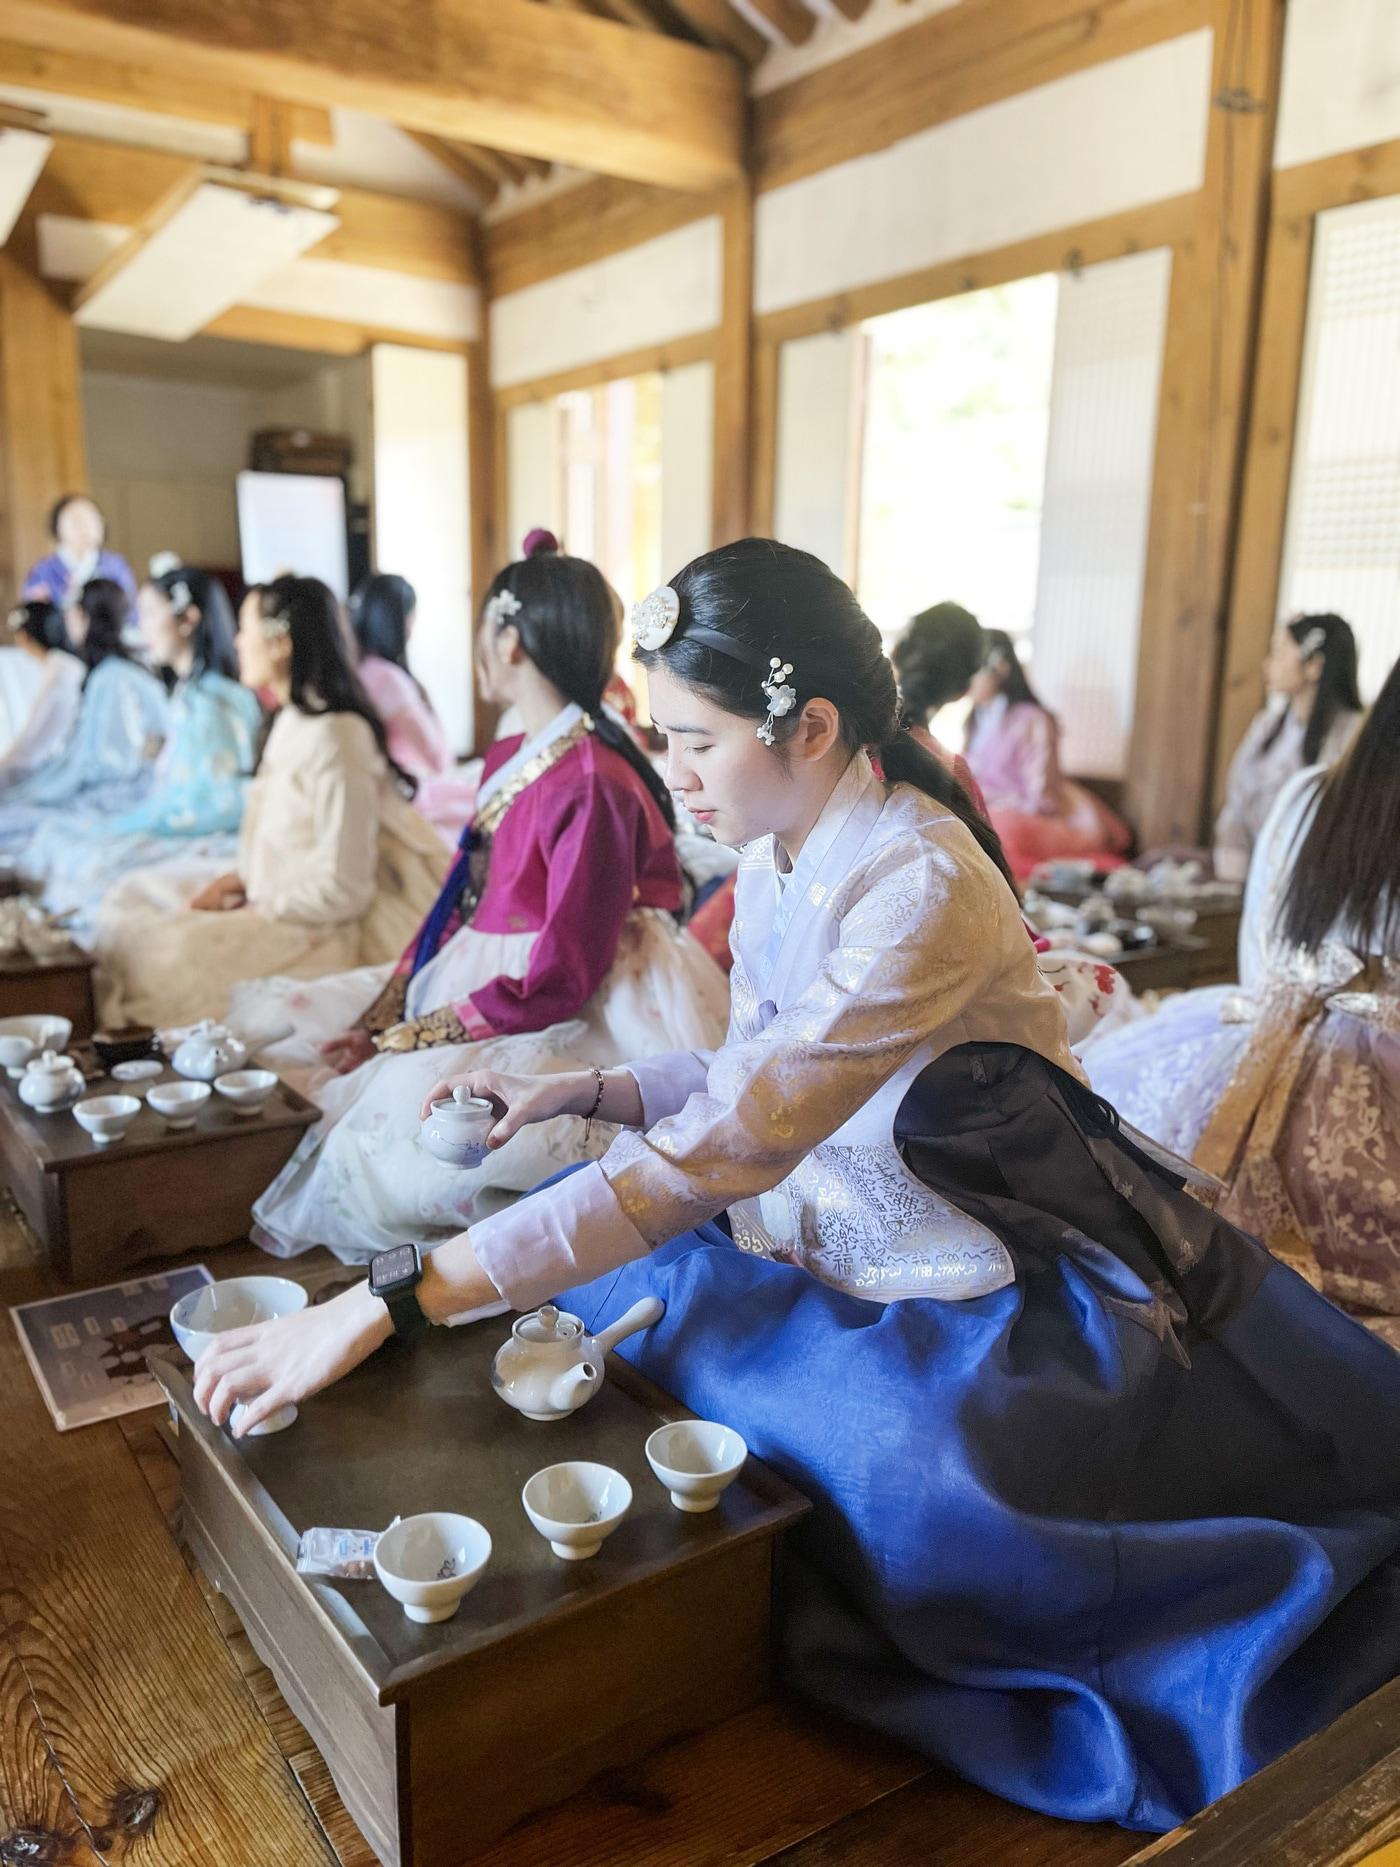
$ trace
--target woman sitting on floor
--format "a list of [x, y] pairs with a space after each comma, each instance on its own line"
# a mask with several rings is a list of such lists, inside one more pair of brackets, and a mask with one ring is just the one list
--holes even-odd
[[152, 786], [141, 803], [113, 818], [89, 811], [48, 824], [31, 845], [25, 861], [30, 872], [44, 879], [45, 903], [52, 911], [74, 913], [79, 930], [91, 923], [108, 888], [129, 870], [176, 858], [214, 862], [223, 867], [237, 858], [237, 836], [263, 727], [263, 712], [255, 695], [238, 681], [232, 608], [221, 583], [203, 571], [181, 565], [146, 581], [138, 596], [143, 644], [152, 663], [173, 677], [166, 742], [156, 764]]
[[1400, 667], [1397, 663], [1366, 722], [1337, 767], [1304, 769], [1286, 783], [1254, 847], [1239, 940], [1239, 986], [1198, 989], [1172, 998], [1147, 1021], [1100, 1039], [1088, 1059], [1093, 1082], [1135, 1125], [1227, 1181], [1226, 1212], [1347, 1308], [1396, 1318], [1382, 1331], [1400, 1347], [1400, 789]]
[[351, 1260], [395, 1244], [457, 1232], [487, 1189], [524, 1190], [560, 1166], [601, 1151], [607, 1138], [568, 1118], [537, 1129], [472, 1173], [445, 1167], [419, 1145], [418, 1106], [429, 1083], [449, 1070], [565, 1068], [717, 1042], [727, 1017], [727, 994], [721, 974], [675, 925], [681, 892], [669, 795], [626, 731], [602, 710], [602, 694], [616, 654], [617, 632], [609, 587], [593, 564], [548, 553], [513, 564], [497, 576], [482, 613], [477, 656], [479, 690], [493, 704], [518, 708], [525, 734], [496, 743], [487, 759], [477, 815], [439, 900], [391, 976], [361, 973], [296, 990], [276, 981], [238, 994], [237, 1020], [249, 1027], [296, 1020], [298, 1038], [268, 1051], [268, 1060], [292, 1075], [315, 1057], [314, 1038], [325, 1037], [325, 1064], [342, 1072], [317, 1091], [325, 1116], [255, 1208], [261, 1242], [284, 1256], [322, 1243]]
[[1226, 799], [1214, 829], [1214, 869], [1218, 879], [1243, 883], [1249, 870], [1252, 850], [1282, 788], [1304, 767], [1332, 766], [1341, 758], [1361, 723], [1363, 707], [1358, 687], [1357, 654], [1354, 633], [1343, 619], [1330, 613], [1298, 616], [1276, 628], [1264, 669], [1269, 698], [1248, 729], [1232, 761], [1227, 782]]
[[12, 782], [32, 774], [64, 751], [76, 727], [87, 668], [71, 651], [61, 610], [46, 600], [30, 600], [11, 612], [8, 621], [10, 640], [17, 654], [38, 667], [38, 683], [29, 699], [28, 708], [0, 762], [0, 798]]
[[1132, 843], [1128, 827], [1084, 787], [1065, 777], [1059, 768], [1059, 723], [1033, 692], [1008, 634], [995, 630], [987, 631], [988, 654], [971, 683], [973, 710], [968, 723], [966, 758], [983, 794], [1014, 874], [1023, 881], [1040, 862], [1066, 856], [1102, 858], [1109, 866], [1116, 865]]
[[196, 1366], [195, 1399], [218, 1422], [245, 1399], [238, 1433], [345, 1374], [397, 1329], [410, 1338], [432, 1321], [556, 1299], [596, 1329], [647, 1293], [666, 1299], [665, 1318], [620, 1350], [689, 1409], [732, 1426], [815, 1505], [790, 1538], [782, 1594], [787, 1674], [800, 1689], [1011, 1798], [1059, 1816], [1168, 1829], [1392, 1678], [1400, 1667], [1400, 1360], [1258, 1245], [1185, 1192], [1180, 1174], [1133, 1143], [1078, 1076], [1055, 997], [1039, 978], [995, 837], [898, 722], [895, 683], [876, 630], [838, 579], [810, 556], [763, 539], [708, 553], [644, 603], [637, 618], [654, 716], [670, 740], [668, 780], [726, 841], [743, 846], [730, 1036], [717, 1051], [542, 1078], [473, 1070], [450, 1079], [499, 1102], [498, 1139], [567, 1111], [623, 1125], [607, 1153], [415, 1261], [407, 1251], [320, 1308], [219, 1337]]
[[245, 687], [270, 690], [281, 702], [246, 802], [235, 872], [207, 860], [169, 861], [131, 873], [109, 891], [100, 910], [96, 938], [99, 1000], [104, 1022], [170, 1024], [223, 1013], [236, 982], [272, 973], [308, 978], [394, 955], [436, 893], [446, 857], [434, 832], [415, 813], [401, 787], [409, 784], [387, 760], [383, 727], [349, 664], [335, 598], [316, 578], [287, 577], [249, 592], [239, 616], [238, 658]]
[[5, 787], [0, 812], [0, 838], [19, 867], [26, 867], [28, 845], [48, 821], [71, 822], [75, 807], [89, 808], [109, 818], [135, 806], [148, 790], [168, 724], [167, 697], [159, 680], [129, 657], [122, 638], [127, 616], [127, 599], [117, 583], [102, 578], [87, 584], [65, 618], [67, 640], [85, 670], [76, 725], [62, 751]]

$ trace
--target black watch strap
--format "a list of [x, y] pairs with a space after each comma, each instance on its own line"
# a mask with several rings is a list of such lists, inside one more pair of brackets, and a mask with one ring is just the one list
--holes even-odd
[[383, 1296], [396, 1334], [406, 1340], [411, 1340], [427, 1332], [431, 1325], [421, 1308], [415, 1286]]

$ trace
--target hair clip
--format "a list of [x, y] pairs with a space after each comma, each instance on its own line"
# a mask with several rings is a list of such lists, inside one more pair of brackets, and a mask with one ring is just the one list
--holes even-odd
[[508, 588], [503, 588], [498, 591], [486, 602], [483, 612], [483, 622], [490, 627], [499, 628], [522, 610], [523, 605], [518, 597]]
[[786, 682], [793, 672], [792, 664], [784, 663], [774, 656], [770, 662], [770, 674], [759, 684], [768, 701], [767, 716], [756, 730], [757, 738], [770, 747], [774, 744], [774, 721], [790, 712], [796, 706], [797, 694], [795, 689]]
[[168, 592], [168, 598], [174, 610], [179, 613], [191, 607], [193, 603], [192, 591], [188, 583], [181, 578], [171, 585]]
[[1325, 648], [1327, 637], [1324, 628], [1314, 626], [1299, 643], [1299, 653], [1303, 660], [1308, 660]]
[[261, 631], [265, 639], [271, 641], [283, 639], [291, 634], [291, 618], [282, 612], [274, 616], [261, 618]]
[[633, 652], [654, 652], [664, 647], [674, 633], [680, 618], [680, 600], [676, 590], [664, 584], [632, 608]]
[[27, 611], [22, 607], [16, 607], [9, 611], [7, 618], [7, 626], [10, 631], [16, 633], [20, 631], [27, 620]]

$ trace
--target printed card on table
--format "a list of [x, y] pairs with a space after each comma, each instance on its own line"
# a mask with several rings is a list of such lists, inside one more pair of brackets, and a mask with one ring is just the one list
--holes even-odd
[[11, 1313], [33, 1375], [59, 1431], [65, 1431], [161, 1403], [162, 1392], [147, 1370], [144, 1357], [150, 1348], [174, 1343], [168, 1312], [182, 1296], [214, 1280], [204, 1265], [178, 1267], [161, 1274], [11, 1307]]

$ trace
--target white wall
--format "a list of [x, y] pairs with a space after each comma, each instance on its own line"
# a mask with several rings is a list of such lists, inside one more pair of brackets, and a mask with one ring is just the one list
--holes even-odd
[[1395, 0], [1289, 0], [1275, 152], [1276, 166], [1285, 167], [1400, 137], [1400, 7]]
[[714, 368], [704, 362], [667, 372], [662, 381], [661, 496], [661, 575], [667, 578], [710, 547], [712, 534]]
[[811, 551], [845, 579], [851, 577], [850, 548], [851, 501], [860, 439], [856, 417], [857, 372], [861, 368], [863, 339], [858, 327], [839, 332], [824, 332], [784, 344], [779, 351], [778, 405], [774, 523], [777, 536], [786, 543]]
[[756, 309], [768, 312], [1199, 189], [1203, 178], [1213, 35], [1202, 30], [1074, 74], [918, 133], [872, 155], [848, 161], [759, 196], [756, 213]]
[[722, 226], [718, 217], [710, 216], [601, 260], [499, 298], [490, 307], [492, 384], [503, 387], [563, 372], [608, 358], [716, 328], [722, 317]]
[[377, 345], [370, 352], [373, 421], [374, 501], [374, 557], [378, 568], [408, 575], [418, 595], [417, 621], [409, 654], [413, 669], [430, 694], [454, 748], [465, 753], [472, 744], [472, 671], [470, 577], [468, 382], [465, 356], [394, 345]]

